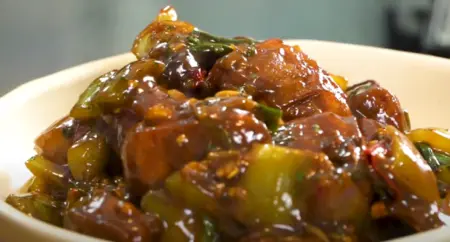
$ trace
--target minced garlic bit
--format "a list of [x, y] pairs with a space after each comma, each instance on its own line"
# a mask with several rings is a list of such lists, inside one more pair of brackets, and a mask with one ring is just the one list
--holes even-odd
[[215, 97], [230, 97], [239, 96], [242, 94], [238, 91], [230, 90], [223, 90], [225, 91], [220, 91], [215, 94]]
[[186, 99], [186, 96], [181, 92], [175, 89], [170, 89], [172, 90], [168, 90], [167, 94], [172, 98], [176, 100], [178, 100], [182, 101]]
[[189, 142], [189, 141], [185, 134], [183, 134], [179, 135], [176, 139], [176, 143], [180, 146], [183, 146], [185, 144]]
[[161, 119], [170, 119], [172, 116], [172, 110], [165, 106], [161, 104], [158, 104], [154, 106], [150, 108], [149, 108], [145, 116], [145, 118], [148, 120]]

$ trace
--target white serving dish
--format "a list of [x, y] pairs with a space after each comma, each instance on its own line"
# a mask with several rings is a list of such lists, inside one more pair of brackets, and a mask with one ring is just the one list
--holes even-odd
[[[118, 68], [135, 59], [132, 54], [128, 53], [91, 62], [56, 73], [24, 84], [0, 99], [0, 150], [0, 241], [99, 241], [92, 238], [51, 226], [22, 214], [2, 201], [11, 192], [18, 190], [31, 175], [24, 166], [24, 162], [34, 153], [33, 148], [34, 138], [50, 124], [67, 113], [75, 102], [78, 96], [94, 78], [112, 69]], [[288, 43], [300, 45], [302, 49], [321, 64], [328, 71], [345, 76], [353, 83], [373, 78], [397, 95], [403, 105], [410, 113], [413, 127], [437, 127], [450, 128], [450, 110], [448, 106], [450, 102], [450, 60], [424, 55], [401, 52], [378, 48], [310, 40], [292, 40]], [[436, 230], [401, 239], [401, 241], [450, 241], [450, 227]]]

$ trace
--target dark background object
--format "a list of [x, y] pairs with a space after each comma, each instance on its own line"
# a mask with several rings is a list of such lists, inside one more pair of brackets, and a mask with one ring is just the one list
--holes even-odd
[[450, 0], [396, 0], [388, 3], [385, 14], [387, 22], [387, 47], [400, 50], [429, 54], [444, 57], [450, 57]]
[[428, 23], [431, 12], [431, 5], [430, 1], [426, 0], [415, 1], [413, 0], [409, 1], [399, 0], [390, 4], [386, 9], [385, 15], [386, 15], [388, 39], [388, 47], [399, 50], [417, 52], [421, 52], [422, 47], [421, 40], [421, 33], [425, 30]]

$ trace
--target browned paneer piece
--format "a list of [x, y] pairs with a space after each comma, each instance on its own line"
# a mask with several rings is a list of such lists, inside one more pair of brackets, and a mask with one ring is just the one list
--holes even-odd
[[251, 96], [257, 101], [282, 110], [286, 120], [291, 120], [296, 118], [310, 116], [314, 114], [325, 112], [332, 112], [342, 116], [349, 116], [351, 113], [346, 103], [346, 98], [345, 94], [328, 73], [319, 67], [317, 63], [302, 52], [298, 46], [288, 46], [278, 39], [271, 39], [255, 45], [245, 46], [240, 46], [234, 51], [217, 61], [209, 74], [207, 81], [215, 91], [220, 90], [239, 90]]
[[191, 117], [193, 113], [186, 96], [177, 90], [167, 90], [159, 86], [152, 86], [139, 83], [137, 92], [133, 98], [133, 102], [131, 108], [138, 116], [145, 120], [150, 125], [158, 125], [170, 121], [174, 121]]
[[172, 171], [173, 167], [180, 167], [187, 161], [199, 159], [207, 152], [209, 142], [207, 135], [196, 120], [182, 120], [177, 122], [173, 122], [155, 127], [150, 126], [148, 127], [143, 124], [137, 125], [127, 136], [122, 148], [121, 154], [125, 171], [125, 176], [131, 187], [133, 192], [141, 195], [147, 191], [150, 186], [159, 186]]
[[102, 122], [99, 122], [99, 127], [107, 138], [108, 142], [117, 153], [120, 154], [120, 149], [125, 139], [126, 133], [144, 119], [148, 125], [158, 125], [166, 122], [179, 120], [180, 119], [191, 117], [193, 113], [186, 101], [188, 99], [181, 94], [172, 98], [171, 94], [178, 91], [170, 90], [168, 91], [158, 86], [153, 82], [140, 81], [136, 86], [135, 92], [130, 96], [131, 102], [129, 106], [125, 107], [114, 113], [102, 115]]
[[274, 137], [274, 142], [279, 145], [299, 149], [309, 150], [315, 152], [323, 152], [329, 156], [330, 160], [337, 164], [342, 164], [347, 163], [355, 165], [362, 159], [362, 150], [363, 140], [356, 121], [355, 117], [342, 117], [332, 113], [323, 113], [301, 119], [294, 120], [286, 123], [280, 127]]
[[161, 222], [155, 217], [143, 214], [131, 203], [123, 201], [108, 193], [101, 192], [95, 195], [84, 205], [74, 207], [67, 211], [64, 220], [64, 227], [71, 230], [99, 238], [109, 240], [121, 242], [138, 241], [159, 241], [159, 237], [162, 227]]
[[122, 157], [125, 170], [125, 175], [136, 193], [141, 194], [146, 191], [149, 187], [161, 185], [164, 180], [173, 170], [182, 168], [186, 163], [190, 161], [203, 159], [209, 151], [233, 149], [247, 149], [254, 143], [266, 143], [271, 142], [271, 136], [265, 124], [257, 119], [252, 113], [245, 110], [229, 108], [222, 105], [207, 105], [197, 104], [195, 108], [195, 114], [189, 119], [168, 122], [155, 126], [149, 126], [142, 122], [129, 132], [122, 148]]
[[167, 92], [167, 90], [159, 86], [157, 86], [155, 82], [139, 82], [137, 86], [137, 90], [132, 99], [131, 109], [135, 112], [138, 116], [143, 117], [145, 116], [149, 108], [153, 106], [162, 102], [166, 102], [167, 99], [171, 99]]
[[47, 159], [53, 162], [61, 165], [67, 163], [67, 151], [72, 145], [74, 141], [84, 135], [84, 133], [89, 129], [86, 127], [80, 127], [79, 123], [74, 119], [70, 117], [65, 117], [52, 125], [39, 136], [35, 141], [37, 153], [43, 156]]
[[377, 82], [369, 80], [355, 85], [348, 88], [346, 92], [348, 97], [348, 104], [353, 114], [357, 119], [364, 118], [374, 119], [375, 120], [382, 124], [391, 125], [403, 132], [407, 131], [410, 129], [407, 117], [404, 110], [401, 108], [400, 103], [396, 96], [395, 96], [386, 89], [380, 86]]
[[219, 149], [240, 149], [244, 150], [251, 147], [252, 143], [268, 143], [272, 141], [271, 136], [265, 123], [257, 118], [256, 107], [250, 108], [252, 104], [246, 105], [247, 104], [237, 105], [233, 100], [239, 99], [245, 102], [246, 98], [227, 98], [217, 100], [217, 103], [210, 104], [198, 103], [195, 107], [195, 114], [200, 123], [207, 131], [213, 142], [213, 145]]

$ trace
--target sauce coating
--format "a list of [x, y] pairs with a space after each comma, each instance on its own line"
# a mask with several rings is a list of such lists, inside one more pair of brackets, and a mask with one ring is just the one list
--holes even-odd
[[131, 48], [138, 60], [96, 78], [82, 94], [68, 115], [51, 126], [36, 139], [36, 155], [24, 163], [33, 175], [25, 194], [11, 194], [5, 201], [25, 214], [56, 226], [95, 237], [116, 241], [210, 242], [221, 241], [282, 241], [341, 242], [362, 241], [377, 242], [445, 226], [442, 215], [450, 215], [450, 131], [436, 128], [410, 130], [409, 118], [396, 97], [374, 81], [367, 81], [347, 88], [347, 80], [343, 77], [329, 74], [297, 46], [288, 46], [278, 39], [259, 41], [243, 37], [227, 38], [212, 35], [178, 19], [174, 8], [166, 7], [137, 37]]

